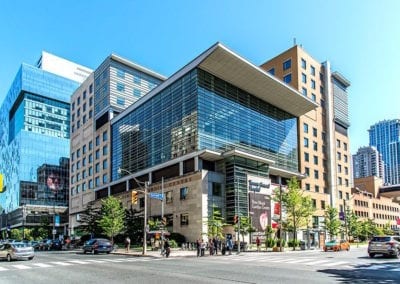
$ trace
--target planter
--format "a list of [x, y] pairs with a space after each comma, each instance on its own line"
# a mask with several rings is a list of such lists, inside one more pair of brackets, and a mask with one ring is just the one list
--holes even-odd
[[[273, 247], [273, 252], [280, 252], [280, 247]], [[282, 251], [284, 251], [284, 247], [282, 247]]]

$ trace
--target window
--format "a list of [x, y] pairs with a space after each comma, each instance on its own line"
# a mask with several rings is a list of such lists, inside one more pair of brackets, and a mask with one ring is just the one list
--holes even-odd
[[93, 189], [93, 180], [89, 180], [89, 184], [88, 182], [89, 186], [89, 189]]
[[302, 87], [302, 94], [305, 96], [307, 96], [307, 89], [304, 87]]
[[291, 68], [291, 59], [289, 59], [284, 62], [283, 63], [283, 70], [287, 70], [287, 69]]
[[89, 89], [89, 90], [90, 95], [93, 91], [93, 84], [90, 84]]
[[306, 69], [306, 64], [307, 66], [306, 61], [306, 60], [302, 58], [301, 59], [301, 65], [303, 69]]
[[314, 165], [318, 165], [318, 156], [313, 156], [314, 164]]
[[321, 200], [321, 209], [325, 209], [325, 205], [326, 207], [325, 202], [324, 200]]
[[100, 172], [100, 163], [96, 163], [95, 168], [95, 172], [98, 173]]
[[318, 143], [314, 141], [313, 144], [313, 149], [314, 151], [318, 151]]
[[311, 65], [310, 67], [310, 71], [311, 75], [315, 76], [315, 67]]
[[345, 171], [345, 173], [347, 176], [349, 172], [348, 171], [348, 167], [344, 167]]
[[188, 213], [183, 213], [185, 214], [181, 214], [181, 226], [185, 226], [189, 225], [189, 217]]
[[338, 173], [341, 173], [342, 171], [342, 167], [339, 163], [338, 168]]
[[339, 192], [339, 199], [343, 199], [343, 195], [342, 191], [339, 190], [338, 194]]
[[89, 167], [89, 176], [92, 176], [93, 174], [93, 168], [91, 167]]
[[308, 133], [308, 124], [307, 123], [303, 123], [303, 131], [304, 133]]
[[345, 151], [347, 151], [347, 143], [344, 142], [343, 145]]
[[82, 160], [82, 166], [86, 166], [86, 158], [85, 156]]
[[93, 156], [91, 153], [89, 156], [89, 163], [92, 163], [93, 161]]
[[104, 174], [102, 178], [103, 184], [106, 184], [108, 180], [108, 178], [107, 174]]
[[347, 191], [345, 194], [346, 196], [346, 200], [349, 200], [349, 193]]
[[311, 79], [311, 88], [314, 89], [316, 88], [316, 85], [315, 80]]
[[108, 163], [107, 159], [105, 160], [103, 160], [103, 170], [107, 169], [108, 167]]
[[180, 188], [180, 200], [185, 200], [187, 196], [188, 190], [188, 188], [186, 187], [182, 187], [184, 188]]
[[275, 68], [272, 68], [266, 72], [270, 73], [268, 74], [275, 75]]
[[320, 191], [320, 190], [318, 185], [315, 185], [315, 192], [319, 193]]
[[135, 76], [133, 77], [134, 81], [135, 84], [139, 84], [140, 86], [141, 82], [141, 78], [137, 76]]
[[82, 153], [85, 154], [86, 154], [86, 145], [83, 145], [82, 149]]
[[95, 143], [96, 146], [99, 146], [100, 144], [100, 137], [98, 136], [96, 136]]
[[77, 99], [77, 105], [80, 105], [80, 100], [81, 102], [80, 95]]
[[83, 182], [82, 185], [82, 191], [86, 191], [87, 190], [86, 183], [87, 182]]
[[108, 135], [107, 131], [104, 131], [103, 134], [103, 141], [107, 141], [108, 139]]
[[305, 152], [304, 153], [304, 158], [306, 162], [309, 162], [309, 153]]
[[305, 189], [306, 191], [310, 191], [310, 184], [306, 183], [305, 185]]
[[306, 74], [302, 73], [302, 81], [303, 83], [307, 83], [307, 78]]
[[96, 187], [100, 185], [100, 179], [101, 178], [97, 177], [95, 179], [95, 185]]
[[312, 101], [316, 102], [316, 96], [313, 92], [311, 95], [311, 97]]
[[81, 155], [79, 154], [81, 153], [79, 148], [76, 152], [77, 158], [80, 158]]
[[305, 174], [308, 176], [310, 176], [310, 169], [307, 167], [305, 167]]
[[133, 91], [133, 95], [138, 98], [142, 97], [141, 96], [141, 91], [138, 89], [134, 88]]
[[116, 87], [117, 89], [117, 91], [122, 92], [126, 91], [125, 90], [125, 85], [122, 83], [118, 82]]
[[338, 185], [342, 185], [342, 178], [340, 177], [338, 177]]
[[317, 179], [319, 178], [319, 174], [318, 170], [314, 170], [314, 178]]
[[213, 196], [222, 196], [222, 187], [220, 183], [213, 182], [212, 185], [212, 192]]
[[108, 146], [104, 146], [103, 149], [103, 156], [106, 156], [108, 153]]
[[317, 129], [313, 127], [313, 136], [316, 137], [317, 137], [317, 133], [318, 133]]
[[346, 155], [344, 155], [344, 162], [347, 163], [348, 161], [348, 156]]
[[125, 99], [123, 97], [119, 97], [118, 95], [117, 100], [117, 104], [123, 106], [125, 105]]
[[336, 142], [336, 147], [339, 148], [341, 147], [341, 141], [337, 139]]
[[316, 199], [312, 199], [312, 204], [313, 208], [316, 208]]
[[93, 144], [91, 140], [89, 143], [89, 151], [93, 149]]
[[75, 107], [75, 102], [73, 102], [72, 105], [72, 111], [74, 111]]
[[172, 195], [172, 191], [168, 191], [167, 193], [166, 191], [166, 201], [167, 205], [168, 203], [172, 203], [173, 201]]
[[117, 70], [117, 77], [121, 78], [125, 78], [125, 71], [118, 69]]
[[96, 160], [100, 158], [100, 151], [98, 150], [96, 150], [95, 154], [95, 158]]
[[90, 97], [89, 100], [89, 106], [92, 106], [93, 104], [93, 97]]
[[320, 93], [323, 94], [324, 94], [324, 89], [321, 85], [320, 87]]
[[288, 74], [283, 77], [283, 81], [288, 84], [292, 81], [292, 79], [291, 74]]
[[341, 158], [341, 153], [339, 152], [337, 152], [337, 158], [340, 162]]
[[309, 146], [309, 142], [308, 138], [304, 138], [303, 141], [304, 145], [303, 143], [304, 147], [308, 148]]

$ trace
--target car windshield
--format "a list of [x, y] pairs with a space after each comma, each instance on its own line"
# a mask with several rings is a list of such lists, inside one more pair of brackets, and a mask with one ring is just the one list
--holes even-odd
[[30, 245], [23, 243], [13, 243], [12, 246], [18, 248], [27, 247]]
[[97, 242], [97, 240], [95, 239], [93, 239], [88, 241], [87, 240], [86, 244], [91, 245]]
[[370, 241], [375, 242], [389, 242], [391, 238], [389, 237], [372, 237], [374, 238]]
[[334, 240], [332, 240], [326, 243], [333, 244], [337, 242], [338, 241]]

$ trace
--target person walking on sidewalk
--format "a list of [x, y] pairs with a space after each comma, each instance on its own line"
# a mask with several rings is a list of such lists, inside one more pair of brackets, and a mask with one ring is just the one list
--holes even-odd
[[201, 252], [201, 242], [199, 238], [196, 242], [197, 253], [197, 257], [199, 257]]
[[130, 245], [131, 241], [128, 235], [125, 239], [125, 251], [128, 252], [130, 251]]
[[256, 240], [257, 252], [260, 252], [260, 248], [261, 242], [259, 237], [257, 236]]
[[165, 253], [166, 258], [168, 258], [170, 254], [170, 246], [169, 241], [167, 238], [164, 243], [164, 247]]

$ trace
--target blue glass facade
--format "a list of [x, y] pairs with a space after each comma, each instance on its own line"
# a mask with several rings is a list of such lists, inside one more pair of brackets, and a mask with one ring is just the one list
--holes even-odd
[[385, 183], [396, 184], [400, 184], [400, 119], [394, 119], [380, 122], [370, 127], [369, 132], [369, 142], [370, 146], [375, 146], [380, 154], [382, 154], [384, 164], [385, 172]]
[[79, 83], [53, 74], [31, 65], [22, 64], [1, 107], [0, 118], [0, 147], [1, 155], [0, 172], [4, 175], [5, 193], [0, 195], [0, 205], [9, 213], [24, 204], [68, 206], [68, 175], [69, 139], [69, 103], [71, 94], [78, 87]]
[[229, 150], [236, 149], [243, 150], [275, 161], [276, 165], [287, 170], [298, 171], [297, 118], [200, 69], [194, 69], [149, 99], [141, 105], [112, 124], [112, 180], [120, 178], [117, 169], [121, 167], [131, 172], [135, 172], [189, 153], [206, 149], [222, 153]]

